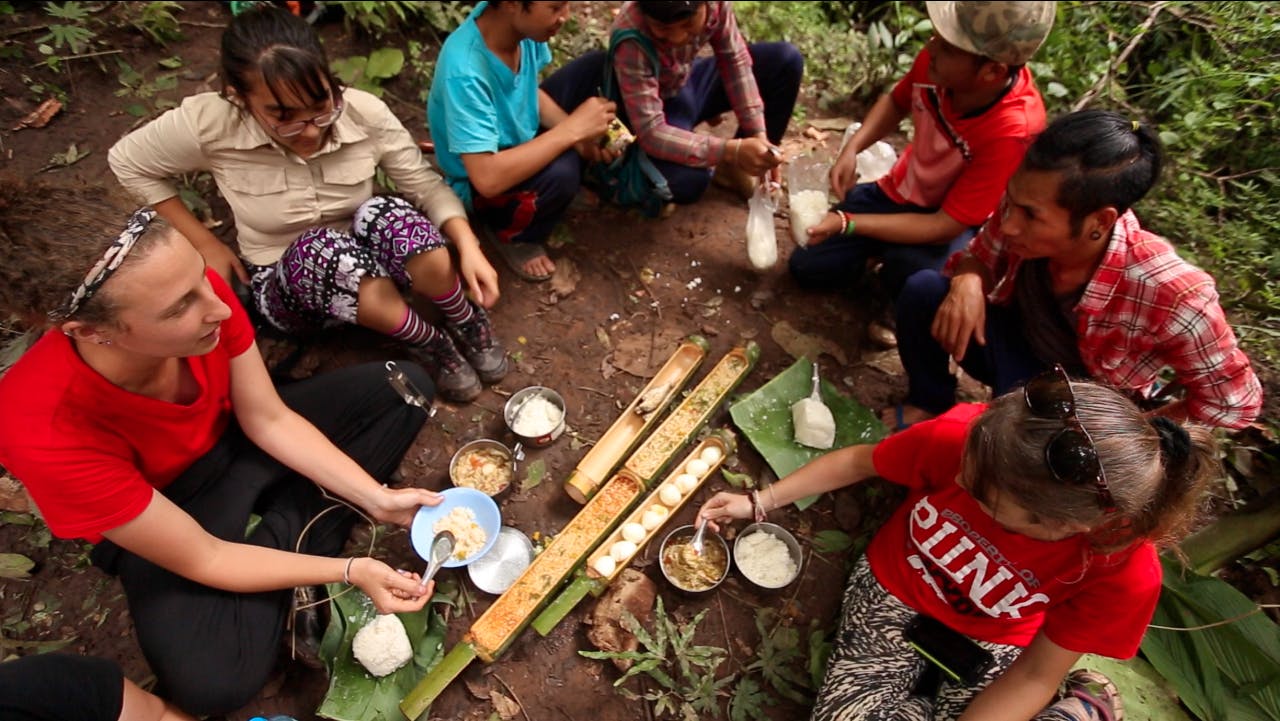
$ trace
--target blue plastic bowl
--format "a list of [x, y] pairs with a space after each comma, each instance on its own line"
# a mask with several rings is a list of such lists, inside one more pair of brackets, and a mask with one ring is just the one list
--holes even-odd
[[416, 514], [410, 530], [410, 541], [416, 553], [425, 560], [429, 560], [430, 549], [435, 536], [434, 525], [459, 506], [471, 509], [475, 516], [475, 521], [485, 534], [486, 538], [484, 545], [477, 551], [466, 558], [460, 560], [452, 557], [441, 565], [448, 568], [465, 566], [485, 555], [493, 546], [497, 539], [501, 526], [501, 516], [498, 506], [491, 497], [475, 489], [463, 487], [452, 487], [441, 492], [442, 502], [435, 506], [422, 506]]

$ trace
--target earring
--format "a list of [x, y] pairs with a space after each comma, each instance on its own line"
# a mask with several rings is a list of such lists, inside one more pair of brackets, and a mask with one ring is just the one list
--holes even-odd
[[108, 345], [108, 346], [112, 344], [112, 341], [109, 339], [98, 340], [98, 344], [103, 345]]
[[1099, 240], [1101, 237], [1101, 233], [1095, 230], [1089, 235], [1090, 239], [1095, 240]]

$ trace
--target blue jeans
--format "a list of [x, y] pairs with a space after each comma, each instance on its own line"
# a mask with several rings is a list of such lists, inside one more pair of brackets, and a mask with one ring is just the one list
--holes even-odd
[[[766, 133], [771, 143], [780, 143], [794, 108], [803, 72], [803, 58], [794, 46], [787, 42], [751, 43], [748, 47], [752, 60], [752, 69], [764, 106]], [[732, 109], [714, 57], [703, 57], [694, 61], [688, 80], [676, 95], [664, 101], [664, 114], [668, 125], [686, 130]], [[588, 98], [599, 94], [606, 58], [604, 51], [593, 51], [569, 63], [552, 74], [541, 86], [565, 111], [570, 112]], [[710, 184], [712, 168], [687, 166], [679, 163], [653, 158], [654, 164], [668, 181], [676, 203], [688, 204], [698, 200]], [[631, 128], [624, 106], [619, 103], [618, 116]]]
[[[825, 290], [837, 290], [849, 287], [861, 278], [871, 257], [880, 257], [884, 262], [879, 274], [882, 285], [891, 298], [897, 298], [908, 278], [920, 270], [940, 270], [950, 255], [966, 246], [976, 232], [971, 227], [946, 244], [903, 244], [887, 242], [859, 235], [834, 235], [818, 245], [798, 249], [790, 255], [789, 268], [798, 284], [804, 287]], [[885, 194], [876, 182], [857, 184], [836, 207], [847, 212], [872, 214], [933, 213], [935, 209], [897, 203]]]
[[[931, 331], [933, 320], [950, 287], [950, 279], [933, 270], [922, 270], [908, 278], [896, 303], [898, 351], [909, 380], [907, 403], [934, 414], [943, 412], [955, 404], [956, 379], [948, 371], [948, 354], [934, 338]], [[997, 396], [1021, 385], [1047, 367], [1032, 350], [1022, 329], [1019, 311], [1016, 307], [986, 304], [985, 346], [971, 340], [960, 364], [968, 374], [991, 387], [993, 394]]]

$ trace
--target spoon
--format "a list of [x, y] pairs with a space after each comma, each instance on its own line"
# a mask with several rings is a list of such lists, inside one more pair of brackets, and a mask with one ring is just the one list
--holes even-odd
[[704, 536], [709, 520], [708, 518], [703, 518], [700, 523], [690, 544], [690, 547], [696, 555], [701, 555], [704, 547]]
[[420, 583], [420, 587], [425, 587], [451, 555], [455, 545], [455, 538], [453, 532], [445, 530], [436, 536], [431, 545], [429, 562]]

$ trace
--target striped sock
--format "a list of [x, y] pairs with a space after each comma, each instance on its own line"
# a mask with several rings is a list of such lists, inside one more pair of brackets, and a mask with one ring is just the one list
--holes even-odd
[[448, 324], [455, 327], [471, 320], [475, 315], [474, 311], [464, 295], [460, 281], [455, 277], [455, 283], [451, 291], [441, 296], [429, 298], [442, 312]]
[[391, 336], [414, 346], [423, 346], [434, 340], [440, 335], [440, 331], [431, 324], [427, 322], [411, 308], [406, 306], [404, 318], [398, 328], [390, 333]]

